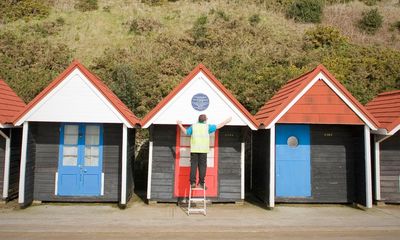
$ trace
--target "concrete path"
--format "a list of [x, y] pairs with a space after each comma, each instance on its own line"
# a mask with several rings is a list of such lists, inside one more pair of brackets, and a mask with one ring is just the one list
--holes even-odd
[[225, 204], [215, 204], [208, 207], [207, 216], [197, 215], [187, 216], [182, 208], [173, 204], [167, 204], [147, 205], [141, 201], [136, 200], [130, 203], [127, 209], [121, 210], [113, 204], [44, 204], [21, 210], [13, 202], [0, 207], [0, 239], [97, 239], [225, 239], [359, 239], [400, 239], [400, 205], [388, 205], [367, 210], [363, 210], [341, 205], [279, 205], [273, 210], [268, 210], [254, 204], [247, 203], [243, 205]]

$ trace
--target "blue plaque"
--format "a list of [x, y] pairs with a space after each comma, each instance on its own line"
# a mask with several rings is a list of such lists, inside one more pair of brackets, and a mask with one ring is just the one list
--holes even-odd
[[209, 100], [208, 96], [202, 93], [198, 93], [193, 96], [191, 102], [193, 108], [198, 111], [203, 111], [207, 109], [209, 105]]

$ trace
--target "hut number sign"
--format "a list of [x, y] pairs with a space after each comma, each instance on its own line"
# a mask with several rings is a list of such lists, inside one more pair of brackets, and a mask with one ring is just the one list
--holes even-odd
[[208, 96], [202, 93], [198, 93], [194, 95], [191, 100], [191, 104], [194, 109], [198, 111], [203, 111], [207, 109], [209, 105], [209, 100]]

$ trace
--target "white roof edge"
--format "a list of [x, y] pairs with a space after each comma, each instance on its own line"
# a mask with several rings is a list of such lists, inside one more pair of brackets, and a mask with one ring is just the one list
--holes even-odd
[[400, 130], [400, 124], [398, 124], [395, 128], [388, 133], [388, 135], [393, 135], [398, 131]]

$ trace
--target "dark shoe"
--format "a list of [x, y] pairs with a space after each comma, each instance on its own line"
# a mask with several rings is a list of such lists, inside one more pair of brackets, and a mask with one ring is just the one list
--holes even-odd
[[200, 188], [206, 190], [208, 189], [206, 188], [208, 187], [204, 186], [204, 184], [200, 184], [199, 187]]
[[191, 188], [196, 188], [196, 184], [194, 183], [192, 183], [191, 186]]

